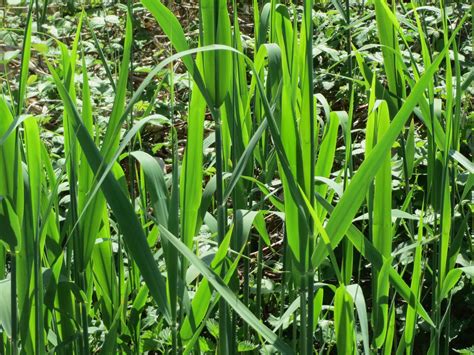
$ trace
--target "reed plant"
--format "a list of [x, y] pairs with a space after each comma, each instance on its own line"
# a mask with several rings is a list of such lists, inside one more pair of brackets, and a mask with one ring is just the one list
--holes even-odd
[[[288, 4], [275, 0], [253, 2], [253, 41], [244, 48], [239, 20], [239, 3], [232, 0], [199, 0], [198, 38], [190, 38], [173, 12], [159, 0], [141, 0], [171, 44], [174, 53], [153, 67], [135, 91], [129, 83], [134, 54], [134, 6], [129, 2], [121, 59], [114, 77], [99, 46], [98, 51], [115, 96], [105, 130], [96, 119], [82, 35], [90, 31], [86, 11], [78, 16], [76, 36], [69, 45], [56, 39], [57, 55], [43, 57], [63, 108], [60, 122], [64, 148], [61, 162], [48, 149], [39, 120], [26, 109], [34, 13], [31, 5], [25, 28], [17, 92], [5, 90], [0, 97], [0, 347], [2, 354], [141, 353], [151, 350], [171, 354], [216, 352], [222, 354], [249, 352], [300, 354], [324, 353], [445, 354], [451, 351], [450, 318], [458, 282], [473, 283], [470, 193], [474, 167], [464, 152], [467, 137], [464, 99], [473, 76], [467, 75], [459, 56], [459, 37], [471, 19], [471, 12], [455, 19], [450, 17], [451, 6], [442, 0], [437, 7], [418, 6], [418, 0], [401, 6], [382, 0], [355, 4], [375, 15], [380, 65], [351, 40], [356, 18], [352, 2], [331, 1], [345, 28], [347, 71], [342, 76], [349, 86], [346, 111], [331, 108], [326, 98], [316, 91], [318, 62], [314, 59], [316, 24], [315, 9], [322, 5], [311, 0]], [[170, 120], [174, 124], [175, 62], [190, 75], [185, 152], [180, 156], [176, 128], [170, 128], [170, 169], [166, 170], [144, 146], [140, 136], [145, 128], [164, 116], [152, 112], [158, 96], [154, 95], [144, 113], [138, 114], [133, 108], [157, 79], [167, 81]], [[431, 45], [422, 11], [439, 12], [441, 44], [436, 51]], [[356, 98], [365, 98], [363, 127], [355, 127]], [[151, 337], [142, 330], [151, 324], [145, 318], [156, 311]], [[417, 33], [417, 49], [405, 33], [406, 27]], [[271, 273], [277, 274], [275, 290], [267, 288]], [[210, 127], [204, 117], [212, 116]], [[94, 338], [100, 328], [102, 338]]]

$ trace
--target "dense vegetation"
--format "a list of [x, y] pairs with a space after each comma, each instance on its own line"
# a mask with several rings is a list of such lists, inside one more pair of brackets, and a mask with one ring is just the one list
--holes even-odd
[[473, 78], [473, 6], [469, 0], [374, 0], [230, 1], [224, 0], [176, 1], [144, 0], [126, 3], [41, 0], [29, 3], [5, 1], [0, 8], [0, 297], [0, 354], [177, 353], [334, 353], [435, 354], [474, 353], [474, 239], [472, 235], [472, 191], [474, 166], [472, 162]]

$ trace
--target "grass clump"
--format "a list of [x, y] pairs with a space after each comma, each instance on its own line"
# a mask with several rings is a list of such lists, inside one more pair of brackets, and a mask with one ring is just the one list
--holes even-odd
[[[0, 33], [22, 41], [18, 53], [5, 56], [0, 112], [0, 348], [5, 354], [29, 353], [238, 353], [418, 353], [441, 354], [470, 351], [472, 340], [465, 336], [474, 326], [464, 307], [472, 308], [473, 244], [471, 235], [473, 168], [469, 145], [472, 104], [472, 47], [472, 10], [463, 2], [307, 1], [284, 3], [275, 0], [246, 2], [202, 0], [189, 5], [143, 0], [134, 4], [80, 8], [68, 1], [69, 17], [45, 16], [54, 2], [29, 5], [21, 32], [4, 26]], [[69, 32], [50, 30], [69, 21]], [[96, 30], [102, 22], [109, 34], [106, 39]], [[164, 43], [153, 44], [153, 34]]]

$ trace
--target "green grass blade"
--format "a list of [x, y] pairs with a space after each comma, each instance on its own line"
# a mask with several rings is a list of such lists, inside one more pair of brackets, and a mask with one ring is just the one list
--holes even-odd
[[19, 116], [22, 112], [25, 104], [26, 96], [27, 82], [29, 75], [29, 69], [31, 53], [32, 24], [33, 20], [33, 3], [31, 3], [28, 11], [23, 42], [20, 75], [19, 90], [18, 92], [16, 112]]
[[[390, 258], [392, 247], [392, 222], [391, 218], [392, 198], [391, 157], [388, 151], [380, 162], [379, 169], [375, 176], [374, 187], [373, 214], [372, 222], [373, 240], [373, 245], [386, 259]], [[389, 287], [388, 280], [378, 285], [378, 279], [387, 277], [381, 270], [380, 274], [374, 272], [374, 280], [373, 284], [375, 288], [373, 320], [375, 330], [377, 347], [381, 346], [384, 340], [386, 332], [388, 319], [388, 305], [387, 301], [389, 293]], [[377, 141], [381, 139], [390, 125], [388, 106], [386, 102], [382, 101], [377, 110], [377, 119], [374, 126], [376, 134]]]
[[[422, 266], [422, 243], [421, 245], [423, 234], [423, 218], [420, 218], [418, 230], [417, 245], [416, 244], [415, 256], [413, 264], [413, 270], [411, 284], [411, 289], [416, 298], [419, 299], [420, 294], [420, 290], [423, 281], [421, 276]], [[417, 320], [416, 314], [417, 308], [412, 306], [413, 305], [408, 305], [406, 317], [406, 322], [404, 338], [408, 354], [412, 354], [413, 350], [413, 344], [415, 333], [416, 320]]]
[[[121, 227], [122, 232], [130, 252], [138, 266], [147, 285], [160, 310], [168, 321], [170, 318], [170, 312], [166, 292], [166, 288], [164, 280], [159, 271], [147, 243], [146, 237], [129, 200], [111, 172], [106, 175], [104, 183], [101, 187], [107, 201], [116, 215]], [[100, 167], [104, 164], [103, 159], [93, 141], [82, 123], [79, 115], [69, 95], [54, 69], [50, 67], [55, 83], [73, 123], [77, 138], [87, 157], [90, 166], [96, 175], [100, 173]]]
[[[392, 121], [385, 134], [359, 168], [348, 186], [346, 191], [334, 210], [327, 224], [326, 229], [328, 233], [332, 237], [331, 244], [333, 247], [337, 246], [348, 229], [353, 219], [365, 197], [369, 187], [378, 170], [380, 162], [389, 151], [411, 114], [423, 93], [430, 83], [435, 72], [443, 60], [446, 53], [460, 28], [458, 25], [451, 38], [442, 51], [425, 72], [418, 82], [413, 88], [411, 92]], [[321, 255], [325, 255], [325, 247], [322, 241], [317, 244], [313, 258], [322, 261]], [[463, 23], [466, 17], [460, 22]]]
[[345, 288], [341, 284], [336, 291], [334, 301], [334, 320], [336, 336], [336, 341], [338, 354], [352, 354], [354, 350], [354, 331], [353, 308], [353, 302], [352, 298]]
[[21, 224], [23, 219], [24, 199], [24, 187], [22, 173], [20, 151], [18, 144], [17, 132], [17, 128], [27, 116], [21, 116], [15, 121], [11, 112], [4, 99], [0, 97], [0, 115], [2, 118], [0, 121], [0, 145], [0, 165], [2, 172], [0, 175], [0, 196], [8, 197]]
[[[346, 234], [350, 241], [363, 257], [370, 261], [375, 268], [379, 270], [382, 268], [384, 261], [383, 257], [368, 239], [366, 239], [362, 232], [358, 228], [351, 224], [347, 230]], [[410, 288], [399, 274], [391, 266], [388, 270], [390, 281], [396, 290], [402, 297], [407, 302], [413, 307], [416, 307], [420, 315], [429, 325], [434, 327], [434, 324], [428, 314], [419, 301], [417, 297], [411, 292]], [[330, 213], [334, 212], [334, 207], [330, 205], [327, 201], [317, 196], [319, 203]], [[315, 258], [315, 263], [319, 265], [323, 261]]]
[[361, 330], [364, 352], [365, 355], [369, 355], [370, 353], [369, 331], [368, 324], [367, 309], [365, 300], [363, 292], [361, 287], [357, 284], [354, 284], [346, 286], [346, 290], [351, 296], [354, 302], [357, 312]]
[[108, 162], [119, 143], [121, 126], [122, 122], [121, 119], [124, 113], [125, 102], [129, 73], [131, 50], [133, 40], [132, 35], [132, 25], [131, 14], [127, 12], [127, 20], [123, 58], [120, 67], [118, 84], [111, 115], [109, 119], [105, 136], [101, 151], [106, 161]]
[[[204, 318], [208, 310], [208, 306], [212, 295], [212, 290], [207, 279], [203, 279], [200, 283], [195, 294], [190, 312], [183, 322], [180, 331], [180, 335], [183, 342], [185, 343], [189, 342], [192, 337]], [[232, 229], [230, 229], [214, 256], [211, 265], [212, 270], [217, 274], [219, 274], [222, 268], [223, 263], [229, 248], [232, 234]]]
[[4, 279], [0, 281], [0, 325], [8, 336], [11, 337], [12, 333], [12, 322], [11, 299], [11, 279]]
[[162, 225], [160, 228], [164, 238], [166, 238], [190, 263], [194, 265], [224, 299], [228, 304], [231, 307], [236, 311], [238, 315], [263, 337], [267, 341], [280, 351], [286, 354], [292, 354], [293, 352], [291, 348], [282, 340], [259, 320], [255, 317], [251, 311], [239, 300], [238, 296], [233, 293], [219, 276], [214, 272], [178, 239], [174, 236], [165, 228]]
[[192, 89], [188, 120], [188, 131], [193, 133], [188, 135], [188, 139], [182, 165], [181, 183], [181, 199], [180, 203], [183, 211], [181, 219], [182, 237], [185, 244], [190, 248], [192, 244], [193, 238], [195, 234], [199, 208], [202, 196], [202, 183], [203, 139], [204, 119], [206, 106], [198, 86], [194, 85]]

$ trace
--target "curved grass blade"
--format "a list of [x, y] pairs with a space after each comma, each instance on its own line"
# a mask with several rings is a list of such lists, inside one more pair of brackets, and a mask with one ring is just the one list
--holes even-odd
[[[370, 154], [364, 161], [354, 175], [344, 194], [335, 208], [326, 226], [327, 234], [331, 236], [331, 244], [333, 248], [337, 246], [349, 228], [353, 219], [364, 199], [367, 193], [369, 187], [379, 168], [380, 162], [389, 151], [411, 115], [415, 107], [423, 93], [430, 83], [438, 67], [445, 58], [445, 56], [467, 16], [464, 16], [444, 48], [438, 56], [416, 84], [396, 115], [383, 137], [379, 141]], [[317, 244], [313, 256], [315, 266], [318, 266], [322, 261], [327, 251], [323, 241], [320, 240]]]
[[[125, 194], [122, 188], [111, 172], [106, 175], [104, 182], [101, 186], [102, 190], [118, 221], [126, 243], [131, 254], [137, 264], [148, 287], [151, 294], [157, 303], [160, 311], [169, 322], [170, 320], [170, 310], [167, 298], [165, 281], [158, 268], [148, 245], [147, 240], [142, 227], [128, 198]], [[49, 66], [58, 90], [63, 101], [66, 109], [71, 118], [76, 136], [87, 158], [88, 163], [96, 175], [101, 174], [101, 167], [104, 163], [103, 158], [98, 150], [84, 125], [82, 124], [81, 119], [67, 91], [56, 72], [51, 66]]]
[[216, 290], [220, 295], [227, 302], [229, 306], [233, 308], [241, 318], [251, 326], [259, 334], [267, 341], [280, 351], [286, 354], [293, 354], [293, 350], [280, 338], [253, 315], [251, 311], [239, 300], [238, 296], [233, 293], [219, 276], [213, 271], [177, 238], [168, 231], [164, 226], [160, 226], [162, 237], [167, 239], [189, 262], [195, 266]]
[[334, 320], [336, 336], [336, 341], [338, 354], [352, 354], [354, 347], [354, 330], [353, 307], [353, 302], [352, 298], [343, 285], [340, 285], [336, 291], [334, 301]]
[[355, 304], [360, 324], [363, 342], [364, 352], [365, 355], [370, 355], [370, 350], [369, 335], [368, 324], [367, 309], [365, 300], [363, 292], [361, 287], [357, 284], [354, 284], [346, 286], [346, 290], [351, 296]]

